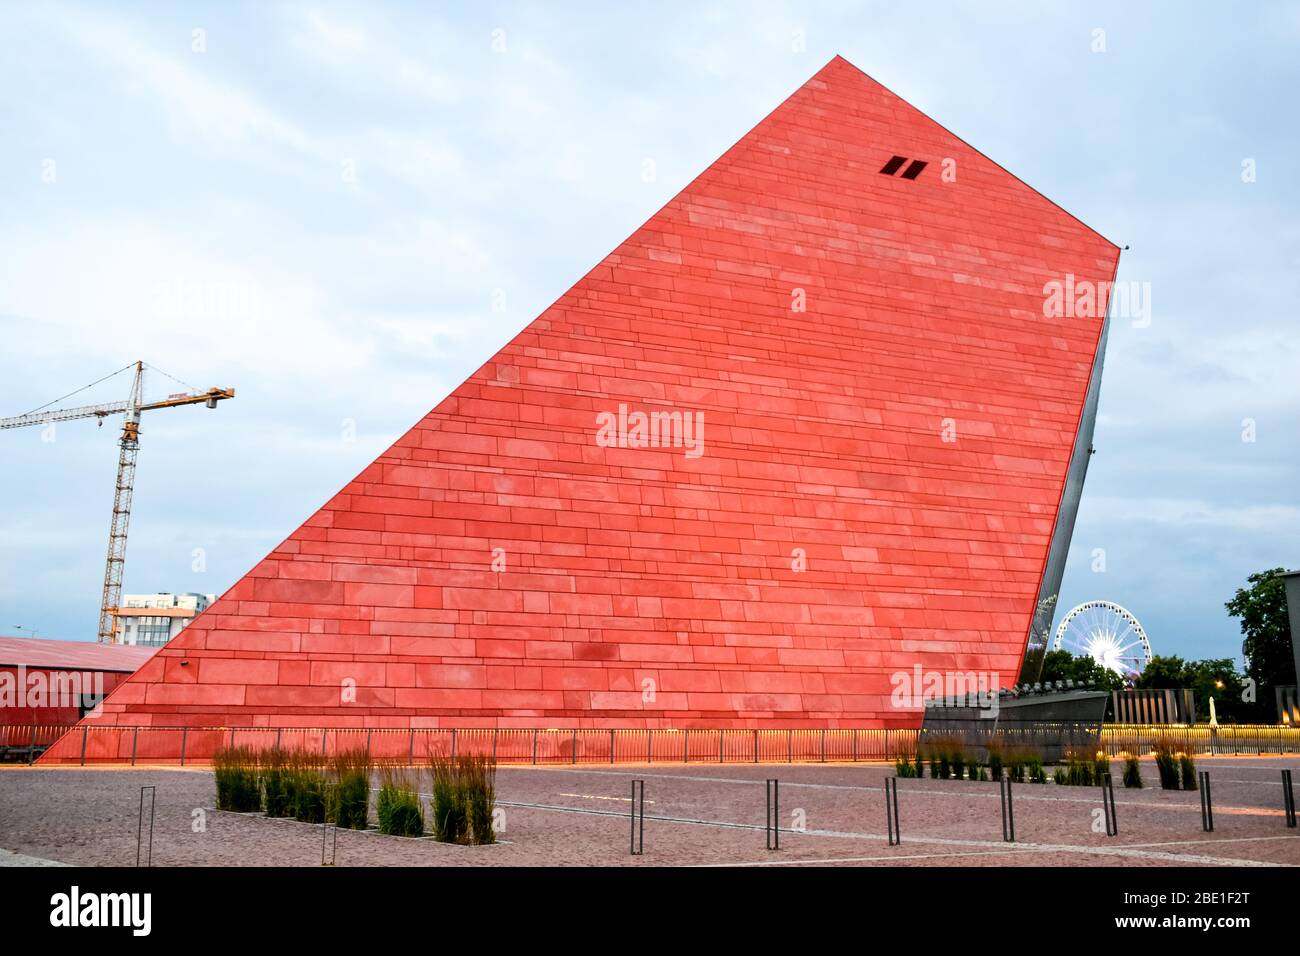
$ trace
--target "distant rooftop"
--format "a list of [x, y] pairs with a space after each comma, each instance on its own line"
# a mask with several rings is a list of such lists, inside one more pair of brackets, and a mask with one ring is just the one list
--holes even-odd
[[95, 642], [85, 642], [0, 636], [0, 666], [19, 666], [132, 673], [138, 669], [157, 651], [158, 647], [102, 644]]

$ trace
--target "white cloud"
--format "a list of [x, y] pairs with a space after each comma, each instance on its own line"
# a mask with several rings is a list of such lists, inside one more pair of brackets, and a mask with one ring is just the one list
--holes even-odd
[[[220, 81], [146, 43], [139, 35], [122, 24], [82, 11], [58, 21], [69, 37], [86, 54], [115, 71], [141, 93], [164, 107], [175, 135], [183, 139], [194, 134], [210, 144], [240, 147], [268, 145], [319, 156], [323, 152], [319, 144], [297, 125], [273, 112], [254, 96], [232, 83]], [[192, 58], [195, 64], [210, 62], [199, 58]]]
[[144, 351], [161, 367], [177, 368], [193, 364], [192, 356], [202, 354], [204, 365], [252, 369], [268, 376], [315, 376], [361, 370], [368, 364], [369, 348], [329, 325], [330, 295], [311, 281], [264, 264], [215, 256], [194, 245], [186, 233], [141, 221], [111, 222], [81, 220], [49, 229], [27, 229], [21, 237], [0, 234], [0, 309], [47, 324], [46, 335], [75, 338], [81, 348], [113, 356]]
[[398, 93], [440, 104], [452, 103], [460, 97], [460, 84], [452, 73], [435, 69], [416, 55], [403, 48], [407, 39], [388, 30], [371, 31], [358, 24], [327, 15], [318, 10], [308, 10], [293, 19], [289, 42], [296, 52], [328, 68], [333, 78], [341, 75]]
[[1089, 508], [1106, 515], [1107, 522], [1121, 525], [1126, 523], [1167, 525], [1177, 528], [1205, 528], [1244, 533], [1265, 533], [1282, 536], [1293, 535], [1300, 541], [1300, 507], [1278, 504], [1247, 506], [1227, 506], [1196, 499], [1173, 499], [1152, 497], [1122, 498], [1093, 496], [1089, 502]]
[[351, 62], [371, 50], [372, 44], [366, 30], [358, 25], [341, 21], [327, 16], [317, 10], [308, 10], [291, 37], [291, 43], [297, 49], [309, 52], [335, 64]]
[[459, 85], [452, 76], [435, 71], [413, 58], [402, 56], [397, 59], [397, 76], [401, 83], [413, 94], [437, 102], [449, 102], [457, 100], [460, 96]]
[[[437, 192], [448, 189], [451, 180], [459, 180], [465, 175], [464, 161], [459, 151], [447, 144], [431, 138], [424, 133], [383, 129], [373, 131], [367, 135], [367, 150], [371, 152], [378, 167], [386, 175], [395, 177], [412, 186]], [[365, 181], [366, 171], [363, 167], [359, 172], [359, 180]]]

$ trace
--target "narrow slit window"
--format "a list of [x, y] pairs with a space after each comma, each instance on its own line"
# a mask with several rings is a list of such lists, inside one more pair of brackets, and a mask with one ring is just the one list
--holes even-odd
[[880, 173], [886, 175], [893, 176], [906, 161], [906, 157], [894, 156], [881, 168]]

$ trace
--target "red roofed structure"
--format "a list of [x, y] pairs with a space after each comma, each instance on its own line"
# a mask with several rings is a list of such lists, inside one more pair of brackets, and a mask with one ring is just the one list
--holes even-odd
[[[1104, 344], [1106, 304], [1120, 251], [1103, 237], [837, 56], [505, 346], [111, 695], [96, 725], [271, 727], [746, 728], [917, 727], [920, 710], [891, 701], [891, 674], [977, 670], [1016, 680], [1036, 608], [1057, 591], [1087, 460]], [[1066, 314], [1046, 314], [1055, 286], [1067, 289]]]
[[63, 725], [75, 723], [97, 702], [149, 659], [158, 648], [43, 639], [0, 636], [0, 725]]

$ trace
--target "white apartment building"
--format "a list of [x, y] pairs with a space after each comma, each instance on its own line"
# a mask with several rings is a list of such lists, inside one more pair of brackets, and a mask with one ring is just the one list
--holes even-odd
[[124, 595], [117, 613], [115, 638], [119, 644], [150, 646], [160, 646], [167, 643], [215, 600], [215, 595], [188, 592], [180, 594], [165, 593]]

